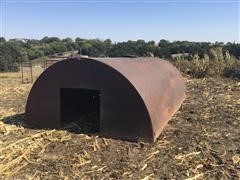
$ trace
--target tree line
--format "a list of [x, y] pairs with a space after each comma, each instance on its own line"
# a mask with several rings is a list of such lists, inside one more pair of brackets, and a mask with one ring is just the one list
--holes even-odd
[[169, 59], [175, 59], [173, 58], [188, 60], [192, 60], [197, 55], [201, 60], [207, 56], [211, 59], [219, 52], [215, 50], [221, 48], [222, 56], [230, 55], [233, 58], [240, 59], [240, 43], [227, 43], [217, 42], [213, 43], [207, 42], [174, 41], [172, 42], [163, 39], [158, 42], [152, 41], [147, 42], [143, 40], [132, 41], [130, 40], [126, 42], [113, 42], [109, 39], [104, 40], [96, 39], [88, 39], [76, 38], [75, 40], [68, 38], [61, 39], [57, 37], [45, 37], [40, 40], [32, 39], [11, 39], [7, 40], [0, 36], [0, 71], [13, 71], [17, 70], [17, 66], [19, 62], [30, 60], [68, 51], [78, 51], [83, 55], [87, 55], [93, 57], [114, 57], [129, 56], [152, 57], [157, 57]]

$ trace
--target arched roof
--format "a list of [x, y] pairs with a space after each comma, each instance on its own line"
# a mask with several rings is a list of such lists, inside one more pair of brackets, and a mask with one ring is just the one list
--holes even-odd
[[162, 59], [156, 58], [145, 58], [141, 57], [139, 58], [98, 58], [96, 59], [112, 67], [126, 77], [133, 85], [141, 96], [148, 110], [152, 120], [153, 128], [154, 133], [158, 136], [162, 130], [164, 126], [167, 121], [163, 120], [161, 121], [160, 119], [170, 118], [180, 106], [182, 102], [185, 97], [185, 86], [184, 81], [181, 75], [171, 63]]
[[[100, 89], [103, 93], [101, 103], [101, 125], [100, 134], [112, 137], [134, 140], [141, 139], [149, 141], [154, 141], [159, 135], [165, 125], [173, 114], [177, 111], [185, 97], [185, 85], [180, 73], [176, 69], [176, 68], [167, 61], [156, 58], [105, 58], [79, 59], [76, 58], [64, 60], [53, 65], [44, 72], [35, 83], [30, 93], [26, 109], [26, 113], [31, 124], [43, 125], [54, 127], [60, 127], [60, 116], [59, 118], [60, 109], [53, 106], [58, 106], [59, 102], [59, 97], [54, 94], [62, 87], [67, 87]], [[46, 110], [50, 112], [48, 108], [40, 104], [50, 103], [49, 107], [56, 115], [42, 115]], [[44, 86], [49, 86], [45, 91]], [[48, 94], [42, 95], [43, 91]], [[48, 119], [45, 123], [43, 119]]]

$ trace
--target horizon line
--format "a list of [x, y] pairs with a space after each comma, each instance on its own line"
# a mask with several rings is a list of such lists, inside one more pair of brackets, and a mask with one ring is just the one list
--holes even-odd
[[45, 36], [41, 38], [10, 38], [5, 38], [4, 36], [0, 36], [0, 38], [4, 38], [7, 41], [16, 39], [17, 40], [36, 40], [40, 41], [45, 37], [51, 38], [55, 37], [60, 39], [61, 40], [68, 38], [72, 39], [75, 43], [75, 39], [78, 38], [85, 40], [97, 40], [104, 41], [108, 39], [109, 39], [113, 42], [111, 43], [122, 43], [130, 41], [134, 41], [143, 40], [146, 42], [155, 41], [153, 42], [157, 43], [161, 40], [166, 40], [170, 42], [170, 43], [179, 41], [181, 42], [185, 41], [187, 42], [204, 43], [209, 43], [213, 44], [217, 42], [220, 43], [225, 43], [223, 44], [231, 43], [235, 43], [239, 44], [240, 42], [238, 40], [230, 41], [202, 41], [186, 40], [171, 40], [163, 38], [160, 39], [156, 41], [157, 40], [149, 40], [141, 39], [133, 40], [131, 39], [119, 41], [114, 41], [110, 38], [89, 38], [75, 37], [76, 38], [68, 37], [67, 36], [62, 38], [63, 37], [53, 36]]

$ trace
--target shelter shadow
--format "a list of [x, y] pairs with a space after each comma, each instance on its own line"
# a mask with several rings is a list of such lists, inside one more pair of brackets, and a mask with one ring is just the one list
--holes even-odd
[[[65, 130], [72, 133], [78, 134], [95, 135], [99, 135], [99, 131], [98, 129], [99, 125], [97, 121], [96, 120], [96, 124], [94, 121], [90, 121], [91, 123], [92, 124], [88, 123], [85, 122], [90, 122], [87, 120], [92, 120], [89, 118], [93, 118], [90, 116], [89, 117], [85, 117], [85, 121], [73, 121], [64, 125], [62, 128], [58, 129], [59, 130]], [[24, 113], [20, 113], [18, 114], [17, 114], [0, 119], [0, 121], [1, 121], [6, 124], [18, 126], [22, 126], [22, 127], [31, 129], [40, 130], [50, 130], [55, 128], [42, 128], [33, 126], [28, 124], [25, 118], [25, 114]]]

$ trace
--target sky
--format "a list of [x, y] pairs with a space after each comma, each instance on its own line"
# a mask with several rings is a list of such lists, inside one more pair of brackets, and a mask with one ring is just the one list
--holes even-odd
[[0, 21], [0, 35], [7, 39], [14, 38], [25, 38], [40, 39], [46, 36], [54, 36], [62, 38], [69, 37], [75, 39], [76, 37], [93, 39], [98, 38], [103, 40], [109, 38], [114, 42], [142, 39], [147, 41], [152, 40], [157, 42], [161, 39], [166, 39], [172, 41], [179, 40], [216, 42], [214, 41], [225, 42], [240, 42], [240, 24], [239, 19], [240, 0], [148, 0], [88, 0], [8, 0], [0, 0]]

